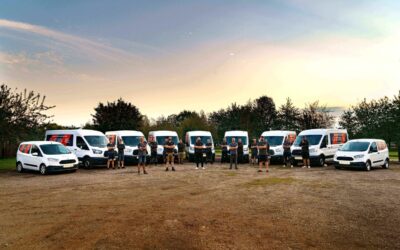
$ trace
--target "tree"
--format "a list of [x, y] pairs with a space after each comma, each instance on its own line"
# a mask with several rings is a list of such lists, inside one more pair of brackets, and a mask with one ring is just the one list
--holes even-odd
[[344, 111], [340, 118], [339, 124], [341, 128], [347, 129], [348, 134], [350, 138], [357, 138], [360, 130], [360, 127], [355, 115], [354, 111], [351, 109]]
[[143, 116], [140, 112], [138, 108], [129, 102], [126, 102], [121, 98], [116, 101], [112, 102], [107, 102], [107, 104], [99, 103], [95, 110], [95, 114], [92, 115], [93, 119], [93, 127], [103, 132], [113, 130], [140, 130], [143, 125]]
[[32, 91], [27, 91], [26, 89], [22, 92], [18, 92], [17, 89], [13, 90], [3, 83], [0, 87], [0, 139], [2, 144], [1, 147], [1, 156], [6, 155], [6, 149], [12, 147], [14, 152], [15, 143], [16, 144], [23, 140], [36, 139], [42, 139], [42, 128], [48, 124], [52, 116], [45, 113], [56, 106], [49, 106], [45, 105], [45, 96], [41, 96], [41, 95]]
[[316, 128], [327, 128], [332, 126], [333, 124], [333, 117], [330, 115], [328, 110], [327, 110], [326, 106], [320, 106], [318, 101], [312, 103], [307, 105], [302, 111], [301, 113], [300, 120], [301, 130], [311, 129]]
[[281, 105], [278, 111], [277, 118], [277, 123], [279, 128], [284, 130], [288, 130], [299, 131], [300, 129], [300, 123], [299, 125], [300, 119], [300, 114], [301, 114], [299, 109], [295, 107], [290, 98], [287, 98], [285, 104]]

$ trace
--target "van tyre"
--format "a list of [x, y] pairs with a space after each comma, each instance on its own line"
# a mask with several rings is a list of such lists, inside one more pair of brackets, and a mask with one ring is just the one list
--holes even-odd
[[382, 168], [387, 169], [389, 168], [389, 161], [390, 160], [386, 159], [384, 165], [383, 164]]
[[322, 167], [325, 165], [325, 157], [322, 155], [321, 155], [318, 160], [318, 165]]
[[366, 164], [365, 170], [368, 171], [372, 170], [371, 169], [371, 165], [370, 161], [367, 161]]
[[46, 175], [47, 174], [47, 170], [45, 165], [43, 164], [41, 164], [39, 168], [39, 170], [42, 175]]
[[23, 166], [21, 162], [18, 162], [16, 168], [17, 172], [22, 173], [24, 171]]
[[85, 169], [89, 169], [91, 166], [90, 158], [86, 156], [86, 157], [83, 158], [82, 164]]

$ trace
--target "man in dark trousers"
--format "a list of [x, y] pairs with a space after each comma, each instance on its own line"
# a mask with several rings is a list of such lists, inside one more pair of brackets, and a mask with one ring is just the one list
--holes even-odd
[[226, 139], [227, 138], [224, 138], [222, 143], [221, 144], [221, 165], [224, 162], [226, 162], [228, 157], [228, 145]]
[[210, 163], [213, 164], [212, 153], [212, 144], [210, 139], [207, 139], [207, 142], [205, 146], [206, 148], [205, 147], [206, 159], [206, 164]]
[[265, 141], [264, 137], [261, 137], [257, 147], [258, 149], [258, 154], [259, 168], [258, 172], [262, 172], [262, 165], [265, 165], [267, 174], [269, 171], [269, 166], [268, 157], [269, 145], [267, 141]]
[[203, 154], [205, 147], [200, 137], [198, 137], [194, 146], [195, 154], [196, 170], [199, 169], [199, 165], [201, 165], [201, 168], [204, 169], [204, 161]]
[[238, 146], [237, 151], [238, 161], [239, 163], [243, 163], [243, 144], [242, 139], [239, 138], [238, 140], [238, 144], [237, 142]]
[[309, 148], [309, 143], [306, 137], [304, 135], [300, 144], [301, 148], [303, 161], [303, 167], [301, 168], [310, 168]]
[[252, 144], [251, 145], [251, 164], [254, 165], [257, 163], [258, 153], [257, 145], [257, 141], [254, 137]]
[[235, 138], [232, 138], [232, 140], [230, 144], [229, 143], [230, 160], [230, 169], [232, 169], [233, 162], [235, 164], [235, 168], [236, 170], [238, 169], [237, 165], [238, 161], [238, 143], [236, 143]]
[[155, 164], [157, 166], [158, 161], [157, 156], [157, 152], [158, 144], [154, 137], [150, 137], [150, 141], [149, 143], [151, 150], [151, 158], [150, 162], [151, 164]]
[[290, 164], [292, 168], [293, 166], [290, 161], [291, 157], [291, 151], [290, 149], [292, 144], [289, 139], [290, 138], [286, 137], [284, 142], [283, 145], [283, 151], [284, 149], [283, 156], [283, 167], [287, 167], [289, 163]]

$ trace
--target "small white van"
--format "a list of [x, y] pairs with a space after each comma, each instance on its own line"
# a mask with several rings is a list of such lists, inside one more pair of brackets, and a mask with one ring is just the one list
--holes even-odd
[[159, 131], [150, 131], [148, 137], [149, 138], [154, 138], [157, 142], [158, 146], [157, 151], [157, 157], [160, 162], [163, 161], [164, 153], [164, 146], [165, 140], [169, 137], [171, 137], [175, 145], [175, 147], [174, 151], [177, 159], [177, 157], [179, 138], [177, 132], [173, 131], [161, 130], [157, 130]]
[[386, 169], [389, 168], [389, 151], [385, 141], [377, 139], [357, 139], [355, 140], [350, 140], [339, 149], [336, 153], [334, 159], [334, 164], [337, 169], [342, 168], [361, 168], [370, 171], [372, 167], [381, 167]]
[[39, 172], [44, 175], [50, 172], [72, 171], [76, 171], [78, 167], [79, 163], [77, 157], [69, 150], [65, 146], [60, 143], [56, 142], [40, 141], [31, 141], [27, 142], [24, 142], [19, 145], [16, 158], [16, 167], [17, 171], [21, 173], [25, 170], [34, 170]]
[[348, 137], [347, 130], [343, 129], [311, 129], [302, 131], [297, 137], [291, 148], [292, 157], [293, 165], [296, 165], [300, 162], [302, 162], [302, 157], [300, 144], [303, 138], [306, 137], [309, 143], [309, 149], [310, 161], [311, 165], [323, 166], [327, 162], [333, 162], [334, 155], [341, 146], [348, 141]]
[[244, 162], [249, 162], [249, 142], [248, 133], [247, 131], [243, 131], [235, 130], [233, 131], [226, 131], [224, 135], [225, 140], [226, 139], [228, 146], [228, 155], [229, 153], [229, 145], [232, 141], [232, 138], [235, 138], [236, 144], [240, 138], [241, 139], [243, 144], [243, 158]]
[[215, 151], [213, 139], [211, 132], [207, 131], [188, 131], [185, 136], [186, 152], [186, 158], [191, 162], [195, 161], [194, 160], [194, 144], [195, 144], [198, 137], [200, 137], [203, 144], [206, 145], [207, 141], [210, 140], [212, 144], [212, 160], [214, 163], [215, 159]]
[[277, 161], [282, 162], [283, 160], [283, 144], [287, 138], [289, 139], [292, 144], [295, 141], [296, 137], [296, 132], [294, 131], [289, 131], [278, 130], [274, 131], [266, 131], [261, 134], [261, 137], [265, 137], [264, 138], [269, 144], [270, 145], [270, 149], [269, 153], [271, 157], [271, 161]]
[[105, 165], [107, 162], [107, 158], [105, 155], [107, 148], [108, 141], [105, 135], [101, 132], [93, 130], [81, 129], [73, 129], [69, 130], [50, 130], [46, 131], [45, 138], [46, 141], [56, 141], [61, 143], [65, 146], [77, 156], [80, 162], [86, 168], [96, 165]]
[[[125, 163], [137, 163], [138, 161], [138, 146], [141, 137], [144, 137], [145, 142], [147, 140], [146, 139], [141, 131], [127, 130], [121, 130], [119, 131], [109, 131], [105, 133], [105, 134], [109, 141], [109, 143], [113, 144], [115, 148], [115, 150], [117, 150], [118, 140], [121, 138], [125, 145], [124, 155], [125, 157]], [[148, 154], [150, 154], [150, 147], [148, 144], [147, 147]], [[149, 161], [149, 155], [148, 157], [147, 161], [148, 159]]]

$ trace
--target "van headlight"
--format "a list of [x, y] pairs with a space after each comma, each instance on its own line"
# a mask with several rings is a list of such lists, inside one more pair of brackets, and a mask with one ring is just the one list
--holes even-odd
[[364, 155], [360, 154], [361, 155], [356, 155], [352, 157], [355, 159], [360, 159], [364, 157]]
[[102, 154], [102, 151], [101, 150], [93, 149], [92, 148], [92, 152], [95, 154]]
[[59, 160], [55, 158], [48, 158], [48, 161], [51, 162], [57, 162], [58, 164]]

